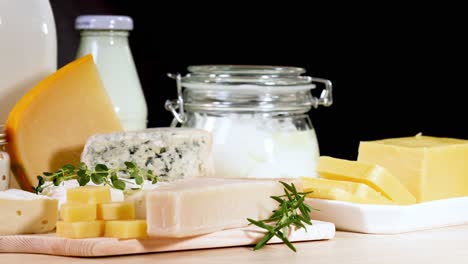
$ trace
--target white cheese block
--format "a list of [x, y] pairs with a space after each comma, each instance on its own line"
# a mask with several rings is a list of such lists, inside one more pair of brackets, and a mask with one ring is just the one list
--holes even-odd
[[134, 203], [135, 213], [135, 218], [138, 219], [146, 219], [146, 213], [147, 209], [146, 204], [146, 194], [151, 191], [161, 186], [164, 186], [172, 183], [159, 182], [156, 184], [151, 184], [151, 182], [145, 182], [144, 186], [143, 186], [142, 190], [139, 190], [125, 197], [125, 201]]
[[186, 237], [219, 231], [224, 229], [240, 227], [248, 225], [247, 218], [259, 220], [268, 218], [274, 209], [278, 209], [278, 203], [269, 197], [284, 194], [282, 186], [277, 180], [231, 179], [215, 178], [195, 178], [172, 183], [147, 192], [146, 198], [148, 233], [151, 236], [174, 237]]
[[153, 171], [155, 175], [159, 176], [159, 181], [171, 181], [186, 178], [202, 176], [212, 176], [214, 171], [211, 152], [212, 144], [211, 134], [205, 130], [189, 128], [150, 128], [150, 129], [95, 135], [89, 138], [85, 146], [80, 160], [90, 167], [94, 167], [97, 164], [101, 163], [111, 167], [125, 167], [124, 161], [134, 161], [138, 166], [146, 168]]
[[55, 199], [51, 199], [45, 196], [35, 194], [17, 189], [10, 189], [5, 191], [0, 191], [0, 207], [1, 211], [0, 216], [0, 235], [28, 234], [33, 233], [44, 233], [54, 230], [58, 216], [58, 201]]

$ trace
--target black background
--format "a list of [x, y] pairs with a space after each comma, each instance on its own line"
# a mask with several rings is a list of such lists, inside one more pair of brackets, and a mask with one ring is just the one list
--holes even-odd
[[324, 6], [315, 1], [299, 2], [280, 2], [250, 3], [219, 1], [211, 4], [183, 1], [128, 1], [106, 0], [83, 1], [75, 0], [51, 0], [58, 33], [59, 67], [74, 59], [79, 40], [79, 34], [74, 28], [74, 19], [81, 14], [108, 14], [127, 15], [133, 17], [135, 29], [130, 33], [130, 44], [143, 88], [149, 111], [149, 127], [169, 126], [172, 115], [164, 110], [164, 100], [176, 98], [174, 82], [166, 77], [167, 72], [186, 73], [187, 66], [201, 64], [249, 64], [295, 66], [306, 68], [308, 75], [330, 79], [334, 86], [334, 104], [328, 108], [320, 107], [309, 112], [319, 140], [321, 154], [350, 159], [356, 158], [359, 141], [414, 135], [420, 132], [426, 135], [462, 138], [468, 139], [468, 108], [465, 95], [468, 44], [464, 39], [467, 32], [467, 22], [463, 14], [457, 14], [463, 9], [453, 6], [425, 5], [357, 4], [332, 4]]

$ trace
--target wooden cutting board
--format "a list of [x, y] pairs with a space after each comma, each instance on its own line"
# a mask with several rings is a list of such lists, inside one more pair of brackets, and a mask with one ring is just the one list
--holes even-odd
[[[0, 253], [33, 253], [53, 255], [86, 257], [107, 256], [159, 252], [226, 247], [235, 246], [253, 245], [262, 238], [264, 234], [262, 230], [254, 226], [250, 226], [242, 228], [230, 229], [199, 236], [187, 238], [154, 238], [121, 240], [112, 238], [71, 239], [58, 237], [53, 233], [48, 234], [24, 235], [0, 236]], [[303, 229], [292, 231], [288, 237], [290, 241], [307, 241], [331, 239], [335, 236], [335, 226], [333, 223], [318, 221], [313, 221], [313, 225], [307, 227], [307, 231]], [[268, 243], [283, 243], [275, 237]]]

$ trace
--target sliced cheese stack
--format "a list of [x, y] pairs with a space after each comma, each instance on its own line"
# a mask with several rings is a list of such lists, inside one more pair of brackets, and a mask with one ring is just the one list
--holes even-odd
[[62, 237], [73, 238], [85, 238], [105, 236], [108, 237], [114, 237], [124, 239], [146, 237], [146, 221], [142, 220], [134, 220], [135, 214], [133, 204], [129, 202], [111, 202], [110, 188], [106, 186], [83, 186], [74, 188], [67, 189], [67, 203], [63, 204], [60, 211], [62, 220], [57, 223], [57, 235]]
[[317, 169], [320, 178], [316, 179], [312, 178], [302, 178], [304, 191], [312, 191], [307, 197], [316, 198], [338, 200], [358, 203], [371, 204], [398, 204], [403, 205], [412, 204], [416, 202], [415, 198], [401, 182], [386, 169], [378, 165], [355, 161], [335, 158], [324, 156], [320, 156]]
[[301, 178], [305, 192], [312, 192], [306, 196], [312, 198], [335, 200], [367, 204], [392, 204], [392, 202], [381, 194], [369, 186], [365, 184], [354, 182], [341, 181], [304, 177]]
[[51, 231], [55, 228], [57, 220], [58, 202], [56, 199], [51, 199], [45, 196], [35, 194], [21, 190], [15, 189], [11, 189], [0, 192], [0, 235], [28, 234], [33, 233], [45, 233]]
[[204, 176], [212, 176], [214, 171], [211, 152], [212, 139], [210, 133], [204, 130], [191, 128], [151, 128], [151, 129], [94, 135], [88, 139], [84, 148], [81, 159], [88, 167], [93, 167], [98, 164], [104, 164], [111, 168], [116, 167], [125, 167], [124, 162], [129, 161], [135, 162], [139, 167], [146, 168], [158, 176], [160, 181], [172, 181], [186, 178]]
[[401, 182], [385, 168], [378, 165], [361, 162], [322, 156], [319, 160], [317, 171], [322, 178], [333, 180], [362, 184], [368, 186], [380, 195], [396, 204], [412, 204], [416, 202], [415, 198]]
[[433, 137], [418, 135], [413, 137], [394, 138], [372, 141], [366, 141], [360, 142], [359, 149], [358, 161], [373, 164], [377, 164], [385, 168], [396, 177], [416, 198], [418, 202], [420, 202], [464, 196], [468, 196], [468, 140], [449, 138]]
[[272, 210], [277, 209], [278, 203], [269, 197], [284, 194], [282, 186], [277, 180], [255, 180], [208, 178], [196, 178], [179, 181], [157, 188], [146, 193], [146, 201], [148, 228], [148, 234], [152, 236], [177, 237], [186, 237], [219, 231], [224, 229], [240, 227], [248, 225], [247, 218], [258, 219], [266, 219], [272, 214]]
[[9, 114], [5, 125], [7, 141], [6, 147], [11, 159], [11, 168], [23, 190], [31, 191], [33, 186], [37, 186], [37, 176], [46, 171], [55, 171], [65, 164], [71, 164], [78, 165], [83, 147], [87, 139], [94, 134], [121, 131], [122, 127], [118, 118], [114, 111], [112, 104], [101, 81], [92, 57], [88, 55], [70, 63], [40, 82], [20, 99]]

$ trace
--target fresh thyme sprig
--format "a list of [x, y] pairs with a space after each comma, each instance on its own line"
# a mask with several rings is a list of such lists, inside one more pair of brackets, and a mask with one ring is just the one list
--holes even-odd
[[[55, 172], [44, 172], [42, 176], [37, 176], [38, 182], [37, 186], [33, 187], [33, 191], [37, 194], [41, 193], [46, 188], [53, 185], [58, 187], [63, 181], [76, 179], [81, 187], [92, 181], [94, 184], [99, 185], [104, 184], [120, 190], [125, 190], [127, 183], [134, 184], [118, 175], [124, 175], [130, 179], [134, 179], [135, 184], [140, 186], [135, 189], [140, 189], [143, 185], [145, 179], [150, 181], [154, 184], [158, 181], [158, 177], [150, 170], [140, 168], [133, 162], [126, 161], [124, 168], [109, 168], [103, 164], [98, 164], [92, 169], [88, 168], [86, 164], [80, 163], [78, 167], [76, 167], [70, 164], [65, 165]], [[46, 182], [52, 182], [47, 185]]]
[[298, 192], [294, 184], [290, 185], [284, 182], [280, 181], [284, 188], [285, 194], [280, 196], [272, 196], [270, 197], [279, 203], [279, 208], [273, 211], [273, 214], [268, 219], [262, 220], [255, 220], [248, 218], [247, 219], [250, 223], [259, 227], [267, 231], [264, 237], [255, 245], [254, 250], [260, 249], [266, 245], [269, 240], [275, 236], [279, 238], [292, 250], [296, 253], [296, 249], [288, 239], [287, 236], [291, 228], [294, 227], [298, 229], [303, 228], [307, 230], [305, 224], [312, 225], [311, 219], [309, 214], [313, 208], [304, 203], [306, 195], [312, 192]]

